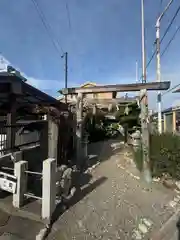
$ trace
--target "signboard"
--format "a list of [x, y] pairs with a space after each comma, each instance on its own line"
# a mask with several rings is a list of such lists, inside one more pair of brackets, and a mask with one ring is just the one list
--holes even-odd
[[3, 190], [14, 194], [16, 192], [17, 178], [13, 175], [8, 174], [4, 172], [0, 172], [0, 189], [2, 189]]

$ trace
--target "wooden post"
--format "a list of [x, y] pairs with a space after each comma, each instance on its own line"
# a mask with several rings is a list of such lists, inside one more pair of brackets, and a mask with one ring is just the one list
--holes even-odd
[[13, 94], [10, 98], [10, 103], [11, 105], [9, 111], [7, 115], [7, 127], [8, 125], [7, 130], [7, 149], [9, 149], [8, 153], [9, 152], [14, 148], [15, 144], [15, 136], [16, 130], [15, 126], [16, 122], [16, 109], [17, 111], [16, 99], [14, 95]]
[[59, 131], [58, 128], [58, 124], [55, 123], [49, 115], [48, 120], [48, 158], [54, 158], [56, 161], [56, 167], [57, 165], [57, 156], [58, 140], [58, 135]]
[[97, 109], [96, 104], [94, 104], [93, 107], [93, 112], [92, 123], [94, 129], [95, 127], [95, 122]]
[[149, 150], [150, 150], [149, 139], [150, 135], [149, 134], [149, 124], [148, 111], [148, 107], [147, 90], [145, 89], [143, 90], [141, 90], [140, 97], [141, 115], [141, 121], [142, 137], [142, 141], [143, 159], [143, 170], [145, 181], [149, 183], [152, 181], [150, 165], [150, 161]]
[[83, 110], [83, 95], [82, 93], [78, 93], [77, 99], [76, 114], [76, 119], [77, 123], [76, 130], [76, 159], [78, 167], [81, 167], [82, 161], [82, 126]]
[[164, 120], [164, 132], [166, 132], [166, 116], [165, 112], [163, 116]]
[[44, 121], [43, 123], [43, 127], [41, 132], [40, 135], [40, 147], [41, 151], [42, 159], [47, 159], [48, 157], [48, 121]]
[[76, 149], [76, 124], [77, 126], [76, 117], [76, 113], [73, 113], [72, 119], [73, 117], [72, 122], [73, 120], [73, 134], [72, 132], [73, 136], [73, 150], [75, 153]]
[[176, 132], [176, 110], [173, 110], [173, 132]]

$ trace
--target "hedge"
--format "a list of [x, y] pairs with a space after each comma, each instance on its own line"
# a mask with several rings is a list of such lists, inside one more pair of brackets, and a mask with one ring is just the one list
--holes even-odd
[[157, 134], [153, 133], [155, 134], [150, 135], [150, 158], [151, 162], [152, 172], [153, 175], [158, 177], [162, 177], [163, 174], [167, 174], [171, 176], [172, 178], [176, 179], [180, 179], [180, 136], [170, 133]]
[[[165, 175], [172, 177], [173, 179], [180, 180], [180, 136], [170, 133], [164, 133], [162, 134], [154, 133], [150, 135], [150, 152], [149, 150], [150, 157], [150, 165], [153, 177], [161, 177]], [[140, 148], [135, 152], [134, 157], [134, 159], [138, 169], [141, 171], [143, 168], [142, 152], [142, 148]]]

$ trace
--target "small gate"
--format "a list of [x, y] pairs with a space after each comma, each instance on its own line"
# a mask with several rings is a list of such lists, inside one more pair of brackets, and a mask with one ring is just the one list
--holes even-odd
[[[4, 172], [0, 172], [0, 186], [1, 190], [7, 191], [13, 193], [13, 207], [19, 208], [23, 205], [26, 198], [32, 198], [38, 200], [40, 200], [42, 205], [41, 216], [48, 224], [50, 223], [52, 214], [54, 212], [56, 204], [56, 159], [48, 159], [43, 161], [43, 168], [42, 172], [36, 172], [28, 171], [28, 161], [19, 161], [14, 164], [14, 168], [2, 167], [5, 171], [11, 171], [11, 174]], [[29, 191], [28, 186], [28, 179], [30, 175], [38, 176], [41, 182], [41, 196], [37, 196], [36, 194]], [[3, 156], [4, 159], [8, 156]]]
[[[1, 124], [0, 127], [0, 173], [1, 171], [0, 180], [0, 188], [11, 193], [14, 193], [15, 186], [14, 167], [15, 163], [23, 159], [28, 162], [28, 168], [26, 172], [27, 176], [27, 196], [36, 196], [36, 199], [42, 199], [42, 171], [43, 161], [47, 156], [47, 148], [45, 143], [48, 142], [47, 121], [19, 121], [16, 125], [11, 125]], [[10, 136], [10, 139], [7, 138]]]

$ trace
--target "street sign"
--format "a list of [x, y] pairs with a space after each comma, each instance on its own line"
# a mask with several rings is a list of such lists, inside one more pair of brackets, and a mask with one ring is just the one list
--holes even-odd
[[17, 178], [13, 175], [8, 174], [4, 172], [0, 172], [0, 189], [2, 189], [3, 190], [14, 194], [16, 192]]

